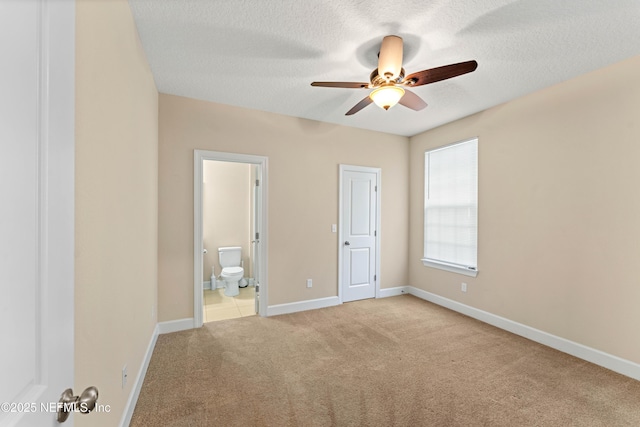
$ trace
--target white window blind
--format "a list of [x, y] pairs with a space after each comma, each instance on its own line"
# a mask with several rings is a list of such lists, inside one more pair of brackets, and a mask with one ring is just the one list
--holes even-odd
[[426, 265], [475, 276], [477, 272], [477, 177], [478, 173], [477, 158], [478, 139], [473, 139], [425, 152], [425, 195], [424, 218], [424, 257], [423, 261]]

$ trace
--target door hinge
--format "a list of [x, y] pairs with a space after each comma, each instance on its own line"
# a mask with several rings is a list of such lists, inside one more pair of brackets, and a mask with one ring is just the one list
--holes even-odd
[[377, 275], [374, 275], [374, 282], [378, 281], [377, 280]]
[[377, 184], [374, 189], [375, 192], [377, 192], [378, 188]]
[[375, 230], [374, 233], [374, 237], [377, 237], [377, 230]]
[[259, 232], [256, 232], [255, 235], [255, 240], [259, 240], [260, 236], [259, 238]]
[[255, 181], [255, 186], [259, 186], [260, 185], [260, 181], [258, 180]]

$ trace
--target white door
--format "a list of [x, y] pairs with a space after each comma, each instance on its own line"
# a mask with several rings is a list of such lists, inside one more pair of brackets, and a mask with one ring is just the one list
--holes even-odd
[[251, 251], [252, 271], [255, 284], [255, 312], [259, 314], [260, 302], [260, 249], [260, 214], [259, 209], [261, 205], [260, 179], [261, 171], [259, 166], [253, 166], [256, 171], [256, 179], [253, 187], [252, 218], [252, 240]]
[[[56, 426], [56, 404], [64, 390], [73, 386], [73, 294], [74, 266], [73, 261], [74, 239], [74, 113], [75, 1], [24, 0], [20, 1], [0, 1], [0, 95], [0, 332], [2, 339], [0, 355], [0, 426]], [[72, 416], [65, 425], [72, 425]]]
[[341, 206], [341, 284], [343, 302], [376, 297], [377, 249], [378, 219], [378, 194], [377, 190], [379, 170], [371, 168], [351, 167], [342, 165], [341, 170], [342, 201]]

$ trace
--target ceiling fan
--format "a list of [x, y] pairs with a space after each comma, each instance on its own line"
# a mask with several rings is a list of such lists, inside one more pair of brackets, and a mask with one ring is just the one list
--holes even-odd
[[342, 88], [374, 89], [370, 94], [348, 111], [345, 115], [352, 115], [374, 102], [386, 111], [398, 103], [416, 111], [421, 110], [427, 106], [426, 102], [414, 93], [404, 88], [419, 86], [440, 81], [472, 72], [476, 69], [478, 64], [475, 60], [428, 69], [405, 76], [405, 71], [402, 67], [403, 53], [403, 42], [400, 36], [390, 35], [383, 38], [379, 53], [378, 66], [370, 75], [370, 83], [346, 82], [313, 82], [310, 86]]

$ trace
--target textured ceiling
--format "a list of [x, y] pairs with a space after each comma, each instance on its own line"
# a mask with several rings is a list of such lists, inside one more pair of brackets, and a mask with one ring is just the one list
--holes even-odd
[[[627, 58], [640, 54], [640, 0], [402, 0], [129, 0], [159, 92], [395, 134], [410, 136]], [[475, 72], [448, 80], [411, 89], [429, 104], [419, 113], [399, 105], [386, 112], [373, 104], [351, 117], [344, 113], [368, 94], [365, 90], [310, 87], [311, 81], [368, 81], [369, 74], [377, 65], [377, 55], [382, 38], [390, 33], [404, 38], [404, 67], [407, 74], [434, 67], [475, 59], [479, 65]]]

